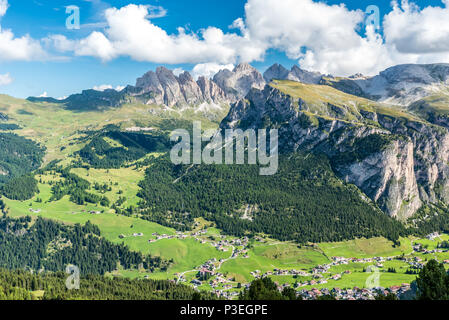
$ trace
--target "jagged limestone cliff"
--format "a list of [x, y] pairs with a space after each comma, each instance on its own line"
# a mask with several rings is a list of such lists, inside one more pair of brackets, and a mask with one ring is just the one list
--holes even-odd
[[432, 124], [400, 107], [387, 106], [367, 99], [346, 94], [328, 86], [312, 85], [289, 81], [275, 81], [261, 90], [252, 89], [246, 97], [232, 106], [228, 115], [221, 124], [221, 128], [279, 128], [279, 147], [282, 152], [304, 150], [326, 154], [331, 160], [335, 172], [344, 180], [357, 186], [385, 212], [394, 217], [404, 220], [414, 214], [424, 202], [448, 201], [449, 179], [449, 133], [446, 128]]

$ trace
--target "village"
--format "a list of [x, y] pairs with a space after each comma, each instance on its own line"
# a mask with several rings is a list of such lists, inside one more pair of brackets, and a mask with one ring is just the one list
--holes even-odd
[[[396, 260], [408, 265], [410, 269], [417, 273], [422, 269], [425, 263], [422, 258], [413, 254], [426, 255], [432, 255], [436, 253], [448, 253], [449, 249], [437, 248], [429, 250], [422, 244], [416, 243], [412, 245], [413, 252], [407, 255], [401, 255], [385, 257], [380, 256], [363, 258], [333, 256], [329, 263], [318, 265], [308, 270], [275, 268], [271, 271], [262, 272], [258, 269], [249, 273], [255, 279], [270, 277], [291, 276], [298, 280], [293, 284], [275, 282], [281, 292], [285, 287], [293, 287], [298, 295], [305, 300], [314, 300], [321, 296], [331, 295], [337, 299], [346, 300], [372, 300], [379, 295], [393, 294], [399, 297], [407, 293], [410, 289], [410, 283], [404, 283], [386, 288], [379, 286], [369, 286], [361, 288], [357, 287], [340, 289], [339, 287], [329, 288], [315, 288], [314, 286], [322, 287], [330, 281], [340, 281], [344, 276], [352, 273], [350, 269], [335, 273], [330, 272], [333, 267], [355, 264], [366, 264], [367, 279], [371, 268], [384, 271], [385, 263]], [[177, 232], [173, 235], [153, 233], [153, 238], [148, 240], [148, 244], [167, 239], [178, 239], [183, 240], [190, 237], [203, 244], [209, 244], [219, 251], [231, 253], [227, 259], [212, 258], [195, 269], [175, 274], [177, 283], [188, 283], [198, 290], [208, 288], [219, 297], [232, 300], [237, 298], [241, 290], [249, 287], [251, 283], [239, 283], [220, 271], [222, 265], [227, 261], [238, 258], [249, 258], [250, 241], [249, 237], [236, 238], [220, 235], [209, 236], [207, 228], [189, 232]], [[257, 236], [252, 239], [257, 243], [266, 243], [266, 239]], [[439, 234], [432, 234], [425, 237], [430, 240], [438, 238]], [[144, 237], [143, 233], [133, 233], [132, 237]], [[194, 274], [193, 279], [185, 274]], [[449, 259], [442, 262], [449, 265]], [[126, 237], [120, 234], [120, 238]], [[302, 281], [301, 278], [308, 278]]]

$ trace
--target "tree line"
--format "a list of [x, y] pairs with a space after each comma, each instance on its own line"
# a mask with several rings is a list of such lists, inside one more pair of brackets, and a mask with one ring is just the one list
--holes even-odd
[[[34, 300], [38, 299], [49, 300], [213, 300], [218, 298], [215, 295], [204, 292], [197, 292], [193, 288], [180, 284], [165, 280], [156, 280], [142, 279], [112, 278], [95, 275], [82, 276], [80, 280], [80, 286], [79, 290], [67, 290], [65, 283], [68, 275], [62, 272], [50, 273], [51, 272], [33, 273], [23, 270], [10, 270], [0, 269], [0, 300]], [[44, 291], [43, 296], [39, 297], [36, 293], [38, 291]]]

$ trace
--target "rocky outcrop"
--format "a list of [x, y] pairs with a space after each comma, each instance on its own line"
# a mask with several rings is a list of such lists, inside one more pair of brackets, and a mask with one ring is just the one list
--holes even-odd
[[354, 184], [378, 204], [383, 211], [402, 220], [406, 219], [420, 208], [421, 204], [414, 168], [414, 147], [412, 142], [407, 140], [393, 140], [383, 151], [374, 153], [361, 161], [345, 164], [337, 168], [337, 172], [344, 181]]
[[279, 128], [279, 148], [281, 152], [301, 151], [324, 153], [328, 156], [335, 172], [345, 181], [355, 185], [377, 204], [385, 212], [391, 216], [403, 220], [414, 214], [423, 203], [443, 201], [449, 204], [449, 133], [447, 129], [419, 120], [407, 119], [373, 111], [359, 110], [362, 117], [357, 121], [346, 121], [343, 117], [314, 114], [309, 110], [314, 110], [306, 99], [294, 98], [267, 84], [263, 90], [251, 90], [247, 97], [232, 105], [230, 112], [220, 125], [221, 129], [232, 128]]
[[177, 77], [169, 70], [163, 67], [159, 67], [155, 72], [151, 71], [146, 73], [143, 77], [138, 79], [134, 88], [133, 96], [138, 99], [144, 98], [146, 104], [151, 104], [166, 105], [170, 107], [176, 106], [180, 107], [189, 106], [197, 106], [207, 104], [214, 104], [218, 105], [224, 103], [228, 103], [228, 99], [222, 89], [215, 83], [201, 76], [196, 82], [189, 72], [183, 72]]
[[220, 101], [227, 101], [226, 95], [222, 89], [214, 82], [208, 79], [203, 76], [202, 76], [197, 80], [198, 84], [203, 96], [204, 100], [209, 103], [214, 102], [216, 103]]
[[225, 69], [220, 71], [214, 76], [213, 80], [225, 93], [229, 101], [235, 101], [244, 97], [253, 88], [259, 89], [263, 89], [266, 83], [259, 71], [250, 65], [246, 63], [241, 63], [235, 67], [233, 71]]
[[308, 84], [319, 84], [323, 76], [320, 72], [312, 72], [301, 69], [298, 66], [294, 65], [290, 71], [286, 69], [286, 68], [279, 64], [275, 64], [267, 69], [263, 75], [264, 78], [267, 83], [271, 82], [273, 79], [280, 80], [288, 80], [300, 82]]
[[184, 100], [187, 104], [192, 105], [201, 101], [205, 100], [203, 93], [199, 85], [188, 72], [183, 72], [185, 73], [180, 74], [177, 79], [183, 95]]
[[265, 71], [263, 75], [264, 78], [267, 83], [271, 82], [273, 79], [282, 80], [288, 79], [288, 78], [290, 71], [281, 65], [279, 64], [274, 64]]
[[171, 70], [161, 67], [157, 68], [156, 72], [150, 71], [137, 80], [133, 95], [135, 97], [148, 97], [147, 104], [163, 104], [170, 107], [175, 106], [181, 107], [187, 105], [200, 105], [205, 103], [214, 104], [229, 103], [237, 100], [245, 96], [251, 88], [262, 88], [265, 84], [261, 74], [254, 68], [248, 64], [240, 64], [232, 71], [225, 69], [217, 73], [213, 80], [206, 79], [205, 77], [200, 77], [196, 82], [189, 73], [185, 72], [176, 77]]
[[240, 64], [232, 71], [225, 69], [217, 73], [213, 81], [201, 76], [196, 82], [188, 72], [181, 73], [178, 77], [174, 76], [173, 72], [160, 66], [155, 72], [150, 71], [136, 81], [137, 94], [133, 95], [137, 97], [150, 94], [147, 104], [162, 104], [170, 106], [200, 105], [206, 103], [212, 104], [229, 103], [245, 96], [251, 88], [263, 88], [265, 83], [260, 73], [248, 64]]

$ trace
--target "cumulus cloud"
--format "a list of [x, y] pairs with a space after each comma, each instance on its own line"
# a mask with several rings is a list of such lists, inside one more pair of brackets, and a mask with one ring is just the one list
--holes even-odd
[[181, 68], [176, 68], [174, 69], [173, 70], [173, 74], [176, 76], [178, 76], [184, 72], [185, 72], [185, 70]]
[[49, 37], [56, 49], [72, 49], [76, 55], [97, 57], [104, 61], [109, 61], [120, 56], [128, 56], [137, 61], [148, 61], [156, 63], [176, 64], [185, 63], [205, 63], [209, 62], [222, 63], [232, 63], [238, 60], [252, 61], [262, 59], [266, 48], [255, 48], [253, 43], [248, 37], [240, 36], [235, 33], [224, 33], [221, 29], [214, 27], [209, 27], [196, 33], [187, 33], [181, 26], [175, 34], [169, 34], [164, 30], [151, 22], [152, 13], [147, 5], [130, 5], [120, 8], [109, 8], [104, 12], [108, 27], [102, 32], [95, 31], [85, 38], [78, 40], [70, 40], [61, 35]]
[[205, 63], [203, 64], [198, 64], [193, 68], [192, 72], [192, 76], [196, 79], [198, 79], [198, 77], [203, 76], [207, 78], [212, 78], [215, 74], [221, 70], [226, 69], [231, 70], [231, 72], [234, 68], [234, 64], [229, 64], [223, 65], [215, 63]]
[[48, 93], [45, 91], [40, 95], [37, 97], [44, 98], [48, 97]]
[[231, 32], [227, 32], [215, 27], [209, 27], [201, 30], [197, 33], [188, 33], [182, 28], [178, 28], [177, 33], [171, 34], [152, 23], [150, 7], [143, 5], [130, 5], [120, 8], [109, 8], [104, 12], [108, 27], [102, 32], [94, 32], [84, 39], [73, 41], [61, 36], [53, 37], [55, 47], [62, 51], [72, 50], [76, 55], [97, 57], [103, 61], [109, 61], [121, 56], [128, 56], [135, 60], [171, 64], [192, 63], [197, 65], [193, 71], [195, 76], [203, 75], [210, 76], [224, 66], [228, 68], [238, 62], [262, 61], [267, 49], [277, 49], [286, 53], [288, 57], [299, 60], [305, 68], [328, 73], [347, 74], [358, 72], [372, 73], [392, 62], [381, 37], [373, 31], [362, 37], [358, 32], [365, 17], [361, 10], [352, 11], [341, 5], [330, 5], [310, 0], [248, 0], [245, 6], [245, 18], [236, 19], [230, 26]]
[[422, 9], [407, 0], [392, 3], [392, 11], [386, 15], [383, 24], [383, 37], [374, 30], [373, 26], [365, 26], [366, 15], [361, 10], [350, 10], [343, 5], [329, 5], [323, 2], [315, 2], [311, 0], [249, 0], [245, 6], [245, 20], [237, 20], [233, 25], [253, 39], [266, 44], [266, 48], [274, 48], [284, 52], [292, 59], [297, 59], [303, 68], [338, 75], [348, 75], [361, 72], [371, 76], [392, 65], [406, 63], [422, 63], [449, 62], [449, 0], [441, 0], [445, 7], [436, 7], [428, 6]]
[[[27, 61], [38, 59], [43, 59], [46, 55], [39, 41], [33, 39], [28, 35], [16, 38], [11, 30], [3, 29], [0, 25], [0, 62], [3, 61], [24, 60]], [[0, 17], [3, 17], [6, 13], [9, 5], [7, 0], [0, 0]]]
[[0, 86], [1, 86], [7, 85], [13, 82], [13, 80], [9, 73], [5, 74], [0, 74]]
[[95, 86], [91, 89], [98, 91], [104, 91], [108, 89], [113, 89], [117, 91], [122, 91], [125, 87], [126, 86], [121, 86], [119, 85], [115, 87], [111, 86], [113, 85], [108, 85], [104, 84], [103, 85]]
[[[403, 63], [449, 62], [449, 0], [442, 0], [443, 7], [428, 6], [422, 9], [407, 0], [392, 3], [392, 10], [384, 18], [382, 35], [371, 26], [364, 26], [366, 16], [363, 10], [350, 10], [343, 4], [335, 5], [309, 0], [247, 0], [244, 17], [236, 19], [226, 31], [210, 26], [195, 32], [189, 32], [180, 27], [173, 33], [169, 33], [154, 23], [154, 19], [165, 16], [166, 12], [163, 7], [131, 4], [120, 8], [107, 8], [104, 12], [106, 26], [103, 31], [95, 31], [80, 39], [69, 39], [62, 35], [51, 35], [43, 41], [57, 51], [75, 55], [95, 57], [105, 62], [124, 56], [135, 60], [163, 64], [195, 64], [194, 76], [204, 75], [208, 77], [221, 68], [227, 68], [239, 62], [262, 61], [267, 51], [273, 49], [283, 52], [290, 58], [298, 61], [302, 68], [337, 75], [348, 75], [361, 72], [370, 76], [392, 65]], [[29, 60], [44, 54], [39, 42], [27, 36], [16, 39], [10, 30], [0, 30], [0, 60]], [[7, 9], [7, 1], [0, 0], [0, 14]]]
[[420, 54], [449, 52], [449, 0], [443, 1], [444, 7], [427, 7], [421, 10], [414, 4], [403, 0], [400, 6], [397, 2], [393, 2], [393, 9], [384, 19], [385, 38], [387, 43], [394, 45], [397, 50], [402, 53]]
[[43, 59], [47, 56], [46, 52], [43, 49], [39, 41], [33, 39], [28, 35], [23, 36], [18, 38], [14, 36], [11, 30], [5, 30], [0, 27], [0, 61], [9, 61], [18, 60], [27, 61]]

